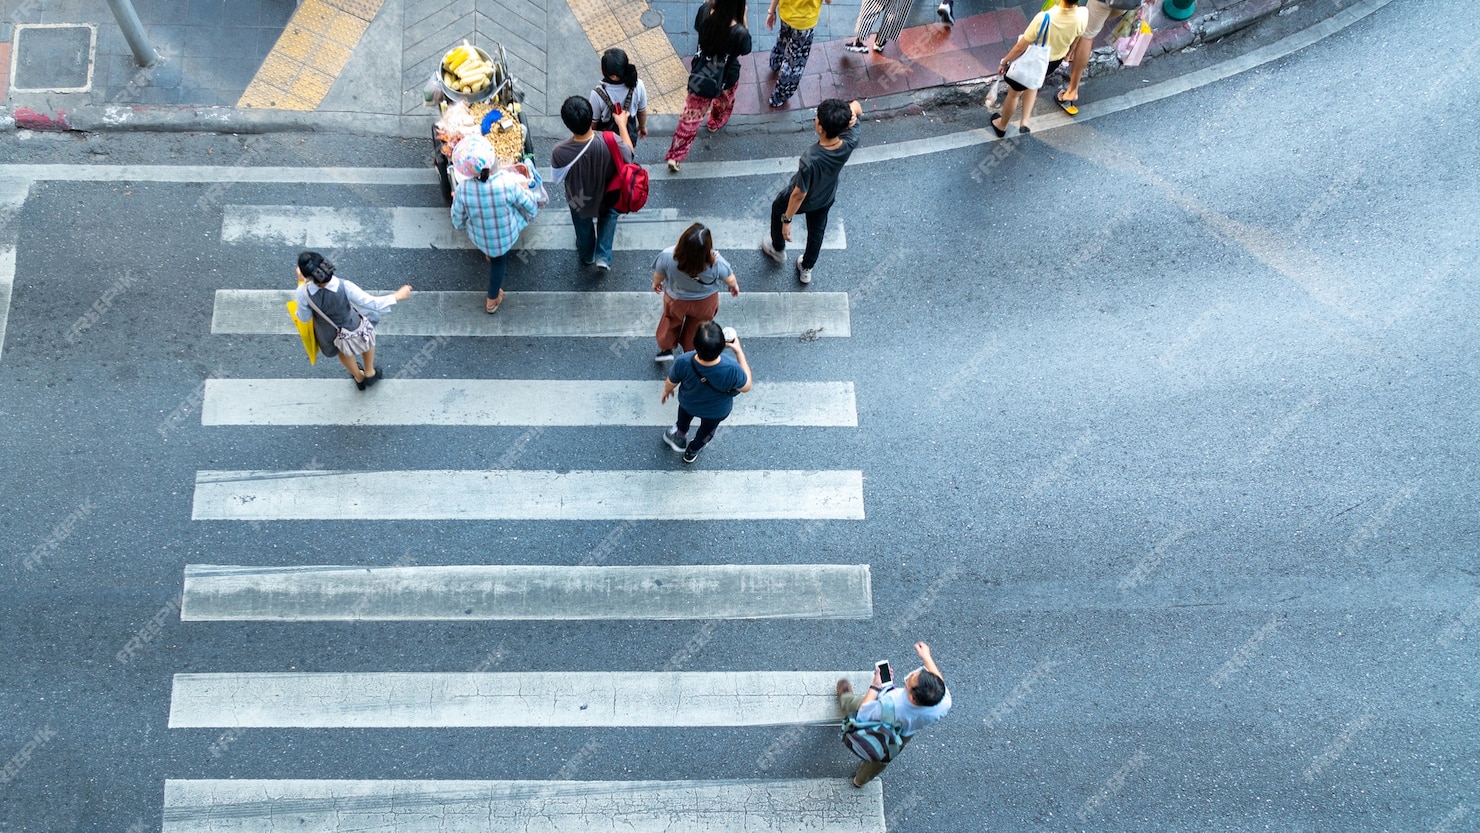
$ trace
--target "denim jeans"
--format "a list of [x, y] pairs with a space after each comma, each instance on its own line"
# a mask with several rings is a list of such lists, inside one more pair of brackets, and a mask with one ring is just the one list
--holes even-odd
[[[724, 418], [716, 419], [705, 417], [699, 417], [700, 426], [693, 440], [689, 441], [687, 449], [693, 452], [698, 452], [710, 442]], [[681, 433], [686, 435], [696, 417], [687, 411], [683, 406], [679, 404], [675, 428]]]
[[570, 212], [574, 227], [578, 254], [583, 264], [597, 261], [611, 263], [618, 214], [615, 209], [610, 209], [602, 213], [598, 219], [583, 218], [577, 209], [571, 207]]
[[494, 257], [490, 257], [489, 282], [487, 298], [492, 301], [498, 297], [505, 277], [507, 253]]

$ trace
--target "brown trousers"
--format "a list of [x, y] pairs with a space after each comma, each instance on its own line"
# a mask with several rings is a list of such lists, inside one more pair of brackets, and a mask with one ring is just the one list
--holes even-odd
[[[862, 786], [881, 774], [887, 766], [887, 762], [862, 761], [856, 770], [853, 779], [855, 786]], [[864, 694], [850, 692], [839, 695], [839, 704], [846, 715], [853, 715], [863, 702]], [[901, 754], [911, 737], [902, 737]]]
[[685, 352], [693, 350], [693, 340], [699, 324], [714, 319], [719, 307], [719, 293], [700, 300], [676, 300], [664, 292], [663, 297], [663, 313], [656, 331], [656, 339], [660, 351], [667, 351], [679, 345]]

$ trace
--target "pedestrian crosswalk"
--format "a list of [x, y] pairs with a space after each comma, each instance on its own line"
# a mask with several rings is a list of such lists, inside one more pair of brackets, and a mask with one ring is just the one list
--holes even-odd
[[182, 621], [305, 621], [676, 620], [868, 618], [872, 612], [871, 572], [867, 564], [800, 564], [796, 565], [671, 565], [633, 566], [467, 565], [439, 566], [323, 566], [261, 567], [226, 565], [186, 565], [180, 614]]
[[[237, 425], [456, 425], [479, 426], [667, 426], [673, 419], [673, 405], [660, 403], [658, 381], [560, 380], [411, 380], [387, 378], [373, 397], [364, 395], [341, 379], [209, 379], [204, 390], [202, 424], [210, 426]], [[857, 427], [857, 415], [853, 385], [848, 382], [757, 382], [751, 392], [737, 401], [727, 426], [798, 426]]]
[[857, 790], [843, 778], [778, 780], [605, 781], [299, 780], [229, 779], [167, 780], [164, 788], [163, 833], [281, 833], [285, 831], [393, 831], [397, 833], [489, 833], [493, 831], [541, 831], [545, 833], [812, 833], [884, 833], [883, 789], [878, 779]]
[[[447, 207], [369, 207], [351, 208], [320, 206], [232, 205], [225, 207], [220, 237], [227, 244], [253, 243], [327, 249], [349, 247], [419, 249], [474, 249], [465, 233], [452, 227]], [[673, 209], [659, 209], [625, 217], [617, 224], [614, 249], [654, 252], [673, 246], [690, 223], [699, 222], [709, 227], [716, 249], [754, 249], [761, 237], [764, 225], [753, 220], [710, 217], [681, 216]], [[565, 211], [548, 211], [539, 214], [521, 233], [516, 249], [575, 251], [574, 229]], [[841, 219], [827, 230], [822, 248], [846, 249], [846, 227]]]
[[[332, 622], [573, 622], [868, 619], [874, 610], [868, 564], [489, 564], [481, 552], [466, 563], [419, 565], [187, 565], [179, 610], [184, 623], [275, 622], [305, 628]], [[291, 669], [241, 671], [227, 667], [174, 675], [168, 716], [171, 729], [391, 729], [429, 731], [461, 728], [631, 730], [826, 725], [840, 720], [834, 686], [841, 677], [865, 687], [868, 671], [751, 668], [725, 671], [613, 669], [474, 672], [375, 668], [304, 672]], [[739, 469], [718, 450], [694, 467], [587, 469], [576, 444], [558, 469], [424, 469], [392, 451], [360, 453], [354, 470], [199, 469], [192, 494], [192, 519], [209, 523], [345, 521], [620, 521], [624, 523], [865, 520], [865, 475], [860, 468]], [[674, 418], [644, 351], [631, 351], [642, 372], [630, 380], [425, 378], [418, 365], [396, 378], [397, 337], [581, 339], [562, 349], [606, 351], [638, 338], [650, 345], [662, 302], [653, 292], [512, 292], [496, 317], [483, 314], [482, 292], [417, 292], [377, 326], [387, 377], [370, 395], [353, 389], [334, 362], [306, 378], [212, 378], [203, 387], [201, 425], [214, 432], [282, 430], [298, 426], [421, 426], [636, 429], [652, 435]], [[884, 830], [882, 791], [877, 780], [861, 790], [846, 784], [846, 759], [835, 779], [666, 781], [508, 781], [170, 780], [165, 784], [164, 831], [213, 831], [227, 818], [233, 830], [368, 829], [413, 833], [533, 827], [553, 833], [596, 830], [877, 833]], [[222, 244], [274, 248], [287, 260], [296, 247], [399, 249], [468, 248], [442, 208], [231, 205], [222, 207]], [[765, 380], [764, 346], [747, 351], [762, 380], [738, 402], [725, 430], [856, 429], [860, 424], [853, 382]], [[744, 292], [723, 302], [722, 321], [748, 338], [846, 338], [852, 335], [848, 295], [841, 292]], [[284, 290], [220, 289], [216, 291], [211, 334], [271, 336], [298, 349]], [[619, 224], [617, 248], [654, 251], [671, 245], [692, 219], [660, 211]], [[564, 212], [551, 212], [532, 225], [520, 243], [526, 249], [572, 248]], [[751, 246], [763, 224], [712, 218], [717, 246]], [[847, 242], [841, 223], [824, 245], [841, 249]]]
[[[653, 292], [509, 292], [497, 316], [484, 313], [485, 292], [416, 292], [409, 301], [398, 305], [377, 324], [377, 334], [388, 336], [469, 337], [519, 336], [524, 337], [652, 338], [662, 310], [662, 299]], [[742, 337], [847, 337], [852, 334], [847, 293], [808, 293], [742, 292], [740, 296], [724, 298], [718, 320], [737, 329]], [[284, 290], [217, 290], [211, 327], [213, 334], [289, 335], [297, 332], [283, 307], [294, 293]], [[386, 294], [391, 290], [369, 290], [374, 295]]]

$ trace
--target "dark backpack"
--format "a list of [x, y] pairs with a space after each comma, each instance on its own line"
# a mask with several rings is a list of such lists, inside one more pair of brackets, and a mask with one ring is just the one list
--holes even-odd
[[645, 206], [649, 192], [649, 175], [646, 169], [636, 163], [623, 161], [615, 134], [604, 130], [602, 134], [617, 171], [606, 188], [608, 195], [616, 191], [613, 207], [618, 213], [635, 213]]
[[845, 747], [865, 761], [888, 763], [903, 747], [903, 737], [894, 721], [894, 702], [881, 694], [878, 700], [881, 706], [881, 721], [860, 721], [855, 714], [846, 718], [842, 724], [842, 740]]
[[[609, 114], [615, 114], [616, 108], [603, 85], [599, 85], [593, 90], [607, 107]], [[616, 131], [616, 123], [612, 117], [595, 123], [594, 128], [601, 131]], [[621, 106], [624, 113], [632, 114], [631, 106], [636, 90], [635, 86], [629, 89]]]

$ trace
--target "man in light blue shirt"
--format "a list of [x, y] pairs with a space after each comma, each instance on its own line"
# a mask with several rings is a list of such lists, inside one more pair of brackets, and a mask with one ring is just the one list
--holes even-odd
[[[882, 684], [877, 667], [868, 693], [861, 695], [853, 694], [851, 684], [847, 679], [838, 680], [837, 689], [839, 703], [845, 714], [854, 715], [861, 721], [880, 721], [883, 714], [882, 699], [888, 698], [893, 706], [894, 722], [903, 742], [901, 750], [915, 734], [944, 717], [951, 708], [951, 697], [938, 668], [934, 663], [930, 647], [922, 641], [915, 644], [915, 648], [923, 663], [922, 667], [912, 672], [904, 678], [902, 687]], [[852, 781], [854, 787], [861, 787], [884, 771], [888, 763], [865, 760], [858, 766]]]

